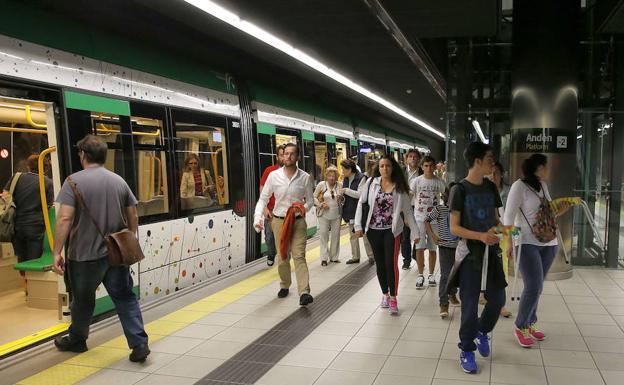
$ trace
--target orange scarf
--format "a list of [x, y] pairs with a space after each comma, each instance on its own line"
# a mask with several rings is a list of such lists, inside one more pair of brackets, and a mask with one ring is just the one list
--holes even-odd
[[303, 203], [299, 202], [295, 202], [287, 211], [285, 218], [280, 231], [279, 250], [280, 257], [284, 260], [288, 260], [288, 252], [290, 248], [296, 218], [296, 214], [299, 213], [302, 218], [305, 218], [305, 213], [306, 211]]

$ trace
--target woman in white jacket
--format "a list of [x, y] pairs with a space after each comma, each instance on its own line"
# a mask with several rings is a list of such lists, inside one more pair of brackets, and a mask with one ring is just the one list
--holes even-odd
[[[377, 270], [377, 275], [383, 295], [381, 307], [388, 308], [391, 314], [398, 314], [397, 298], [399, 275], [398, 257], [400, 250], [401, 235], [405, 221], [410, 229], [412, 242], [418, 234], [411, 206], [411, 199], [409, 195], [409, 188], [404, 175], [399, 165], [393, 157], [385, 155], [380, 160], [374, 175], [366, 184], [361, 194], [356, 213], [354, 227], [357, 235], [361, 237], [365, 232], [373, 249]], [[363, 206], [367, 202], [369, 209], [363, 226]]]
[[341, 194], [341, 189], [338, 183], [338, 171], [336, 167], [330, 165], [325, 172], [325, 180], [318, 183], [314, 192], [314, 200], [318, 219], [322, 266], [327, 266], [328, 260], [331, 262], [339, 263], [339, 245], [340, 241], [341, 207], [344, 198]]
[[542, 340], [546, 338], [545, 334], [537, 327], [537, 309], [540, 296], [542, 292], [544, 280], [556, 256], [558, 243], [556, 238], [546, 242], [539, 241], [531, 228], [536, 221], [542, 204], [547, 204], [551, 199], [547, 186], [544, 181], [548, 179], [547, 157], [542, 154], [534, 154], [522, 163], [523, 178], [514, 182], [510, 189], [505, 208], [503, 221], [505, 225], [514, 225], [521, 228], [522, 248], [519, 263], [519, 270], [523, 277], [524, 287], [521, 297], [515, 323], [516, 325], [515, 336], [519, 344], [523, 347], [530, 347], [534, 344], [534, 340]]

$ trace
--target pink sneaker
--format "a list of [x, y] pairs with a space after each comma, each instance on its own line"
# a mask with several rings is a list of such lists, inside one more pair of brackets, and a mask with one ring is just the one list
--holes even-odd
[[535, 339], [539, 341], [542, 341], [546, 339], [546, 337], [544, 333], [537, 327], [537, 324], [531, 324], [528, 329], [531, 336]]
[[535, 342], [534, 341], [531, 337], [529, 331], [529, 329], [527, 328], [520, 329], [516, 328], [514, 333], [517, 340], [520, 346], [527, 348], [529, 348], [533, 346]]
[[398, 314], [398, 307], [396, 298], [393, 298], [389, 300], [389, 310], [390, 314]]
[[388, 295], [383, 295], [380, 307], [383, 308], [388, 308], [389, 306], [389, 299]]

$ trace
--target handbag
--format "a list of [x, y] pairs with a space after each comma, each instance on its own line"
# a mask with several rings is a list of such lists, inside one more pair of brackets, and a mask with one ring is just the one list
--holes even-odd
[[[322, 217], [322, 214], [323, 216], [325, 210], [321, 208], [321, 206], [320, 205], [315, 207], [315, 213], [317, 217]], [[317, 196], [317, 199], [321, 205], [324, 201], [324, 195], [326, 191], [327, 190], [321, 190]], [[326, 186], [327, 188], [327, 183]]]
[[374, 178], [370, 178], [369, 182], [368, 180], [367, 195], [365, 200], [362, 204], [362, 207], [361, 226], [363, 230], [365, 230], [367, 226], [368, 215], [370, 210], [370, 205], [368, 201], [370, 193], [370, 189], [372, 184], [372, 179]]
[[72, 189], [81, 208], [89, 217], [100, 235], [103, 239], [107, 248], [108, 260], [110, 266], [130, 266], [144, 259], [145, 258], [138, 240], [135, 234], [130, 231], [126, 228], [116, 232], [105, 235], [91, 214], [75, 184], [75, 182], [68, 176], [67, 181]]
[[15, 233], [15, 228], [16, 206], [13, 199], [14, 190], [21, 175], [21, 173], [17, 172], [12, 179], [9, 190], [8, 195], [0, 196], [0, 242], [11, 242]]

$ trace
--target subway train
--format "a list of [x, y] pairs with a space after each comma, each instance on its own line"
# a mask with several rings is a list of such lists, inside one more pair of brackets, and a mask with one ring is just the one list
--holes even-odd
[[[146, 259], [132, 267], [135, 290], [142, 304], [165, 298], [180, 290], [208, 282], [260, 258], [265, 246], [253, 230], [250, 218], [257, 194], [259, 172], [275, 162], [276, 146], [289, 142], [298, 143], [303, 152], [299, 165], [319, 182], [328, 164], [338, 165], [342, 159], [355, 157], [364, 172], [371, 161], [387, 151], [400, 160], [407, 149], [415, 147], [424, 152], [428, 151], [425, 142], [382, 129], [372, 124], [293, 98], [260, 84], [249, 83], [250, 101], [242, 101], [234, 79], [229, 75], [207, 70], [201, 72], [180, 66], [178, 76], [165, 76], [156, 63], [138, 69], [6, 36], [0, 34], [0, 182], [6, 191], [10, 180], [16, 172], [28, 172], [25, 159], [34, 154], [39, 154], [38, 176], [52, 178], [55, 197], [68, 174], [81, 170], [75, 143], [87, 134], [97, 135], [107, 142], [109, 149], [105, 166], [125, 179], [138, 199], [139, 237]], [[62, 278], [51, 271], [55, 207], [41, 190], [42, 210], [45, 221], [44, 250], [41, 258], [17, 263], [10, 243], [0, 243], [0, 328], [4, 331], [0, 340], [0, 357], [15, 353], [66, 330], [68, 295]], [[99, 287], [94, 316], [105, 317], [111, 314], [112, 304], [104, 288]], [[192, 173], [200, 170], [203, 192], [195, 191]], [[308, 213], [309, 235], [316, 232], [316, 217]], [[26, 272], [24, 281], [17, 271]]]

